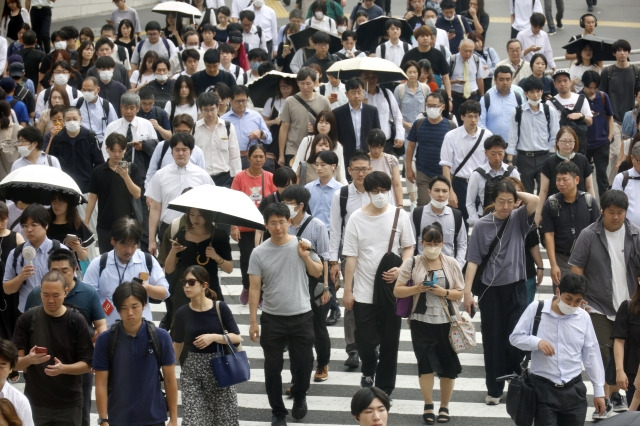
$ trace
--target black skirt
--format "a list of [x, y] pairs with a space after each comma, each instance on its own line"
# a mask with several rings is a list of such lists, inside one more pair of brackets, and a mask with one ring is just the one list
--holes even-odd
[[414, 352], [417, 360], [419, 375], [435, 373], [442, 378], [446, 378], [455, 379], [461, 371], [461, 365], [458, 356], [451, 346], [448, 336], [450, 327], [450, 323], [438, 324], [431, 324], [411, 319], [410, 324], [411, 335]]

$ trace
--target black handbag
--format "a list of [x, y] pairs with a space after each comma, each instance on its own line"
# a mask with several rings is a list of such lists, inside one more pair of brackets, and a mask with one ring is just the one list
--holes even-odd
[[393, 293], [395, 282], [391, 283], [387, 283], [382, 277], [382, 273], [392, 268], [402, 266], [402, 258], [392, 251], [394, 238], [395, 238], [397, 224], [401, 207], [397, 207], [396, 210], [391, 234], [387, 252], [383, 256], [378, 266], [375, 276], [374, 282], [373, 305], [382, 310], [395, 312], [396, 306], [396, 299]]
[[[521, 375], [515, 374], [511, 376], [506, 401], [506, 406], [507, 412], [516, 425], [521, 426], [530, 426], [534, 422], [536, 405], [535, 388], [528, 365], [530, 359], [531, 353], [528, 351], [521, 365]], [[531, 335], [536, 336], [541, 318], [542, 309], [544, 305], [544, 301], [539, 301], [537, 310]], [[502, 377], [497, 379], [499, 380], [507, 377]]]

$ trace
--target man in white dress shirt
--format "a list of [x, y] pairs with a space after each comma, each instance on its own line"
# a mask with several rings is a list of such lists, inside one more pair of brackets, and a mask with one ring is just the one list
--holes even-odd
[[32, 417], [31, 408], [29, 401], [25, 395], [10, 384], [7, 379], [12, 370], [16, 365], [18, 361], [18, 350], [14, 343], [8, 340], [0, 339], [0, 398], [7, 398], [14, 406], [23, 426], [34, 426]]
[[474, 41], [467, 39], [463, 39], [460, 43], [459, 48], [459, 52], [451, 56], [450, 65], [450, 75], [451, 91], [453, 107], [451, 112], [456, 116], [458, 122], [461, 120], [460, 105], [464, 102], [471, 99], [478, 101], [484, 94], [484, 83], [482, 75], [482, 67], [480, 66], [478, 56], [474, 54]]
[[523, 50], [522, 56], [525, 61], [530, 61], [532, 56], [536, 53], [541, 53], [546, 57], [549, 67], [555, 72], [556, 67], [551, 46], [549, 40], [548, 34], [542, 30], [546, 21], [545, 16], [541, 13], [534, 13], [530, 18], [530, 28], [519, 32], [517, 38], [521, 43]]
[[278, 35], [277, 19], [275, 11], [270, 7], [265, 5], [265, 0], [253, 0], [245, 10], [250, 10], [254, 12], [255, 16], [254, 24], [262, 29], [264, 38], [267, 45], [267, 52], [273, 52], [273, 58], [276, 55], [278, 46], [276, 42]]
[[403, 117], [394, 95], [390, 90], [378, 86], [378, 74], [373, 71], [365, 71], [362, 75], [366, 88], [364, 102], [371, 106], [376, 107], [378, 111], [381, 129], [384, 133], [387, 140], [384, 150], [384, 152], [397, 155], [404, 155], [404, 148], [405, 130], [403, 126]]
[[525, 310], [509, 338], [511, 344], [524, 351], [531, 351], [531, 371], [536, 397], [535, 419], [537, 424], [577, 425], [584, 424], [587, 410], [586, 387], [582, 379], [582, 363], [593, 385], [594, 405], [598, 413], [605, 412], [604, 383], [604, 369], [596, 335], [589, 314], [581, 308], [583, 296], [587, 291], [587, 282], [583, 276], [570, 273], [562, 277], [554, 299], [545, 301], [541, 312], [537, 333], [533, 333], [534, 319], [540, 302], [533, 302]]

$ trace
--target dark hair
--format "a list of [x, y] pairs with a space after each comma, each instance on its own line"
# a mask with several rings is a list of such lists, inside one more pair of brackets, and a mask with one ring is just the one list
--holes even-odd
[[143, 308], [146, 307], [148, 295], [146, 290], [142, 284], [136, 281], [126, 281], [117, 286], [112, 296], [112, 300], [117, 312], [119, 313], [124, 302], [128, 298], [132, 296], [137, 299], [142, 304]]
[[203, 286], [206, 282], [207, 286], [205, 288], [205, 296], [215, 301], [218, 297], [215, 291], [210, 288], [210, 275], [207, 270], [203, 266], [197, 265], [191, 265], [186, 268], [182, 276], [183, 281], [190, 272]]
[[585, 295], [587, 291], [587, 281], [584, 276], [569, 272], [570, 273], [563, 274], [558, 287], [560, 293], [564, 293], [577, 294]]
[[314, 136], [314, 137], [311, 143], [309, 155], [307, 159], [307, 164], [315, 164], [318, 155], [317, 150], [317, 145], [324, 141], [328, 143], [332, 152], [334, 148], [335, 150], [336, 145], [334, 141], [332, 141], [330, 137], [326, 135], [322, 134], [318, 134]]
[[638, 291], [638, 287], [637, 287], [629, 303], [629, 312], [633, 315], [640, 313], [640, 291]]
[[67, 25], [60, 28], [60, 31], [64, 33], [65, 40], [76, 39], [78, 38], [79, 34], [79, 33], [76, 27], [71, 25]]
[[349, 166], [350, 166], [356, 161], [365, 161], [370, 164], [371, 160], [368, 154], [361, 150], [356, 150], [352, 155], [350, 158]]
[[378, 398], [389, 412], [391, 406], [389, 398], [385, 392], [374, 386], [371, 387], [364, 387], [357, 391], [352, 398], [351, 403], [351, 414], [357, 419], [359, 419], [360, 414], [367, 409], [374, 399]]
[[[155, 99], [155, 92], [154, 88], [153, 88], [148, 85], [146, 85], [140, 89], [138, 93], [138, 96], [140, 100], [146, 100]], [[134, 93], [132, 92], [127, 92], [122, 96], [128, 95], [130, 93]], [[121, 105], [123, 104], [121, 101]]]
[[533, 28], [533, 26], [538, 27], [542, 27], [544, 26], [546, 22], [546, 18], [544, 14], [543, 13], [535, 12], [530, 17], [530, 24]]
[[241, 21], [246, 18], [247, 19], [252, 22], [256, 21], [255, 20], [255, 14], [253, 11], [249, 10], [242, 10], [239, 14], [239, 21]]
[[172, 124], [175, 133], [175, 128], [179, 126], [180, 124], [184, 124], [188, 126], [192, 132], [194, 128], [194, 123], [193, 117], [189, 114], [184, 113], [186, 114], [177, 114], [174, 118], [172, 122]]
[[153, 20], [148, 22], [147, 23], [145, 27], [145, 32], [154, 31], [154, 30], [157, 31], [161, 32], [162, 29], [160, 24], [158, 23], [160, 22], [154, 21]]
[[[67, 209], [65, 217], [66, 224], [72, 226], [76, 229], [78, 229], [82, 226], [82, 221], [78, 212], [77, 207], [79, 201], [77, 196], [71, 196], [67, 194], [60, 192], [53, 192], [51, 196], [51, 203], [55, 200], [61, 201], [67, 203]], [[50, 216], [50, 223], [54, 223], [56, 216], [52, 208], [50, 206], [49, 210]]]
[[217, 107], [220, 101], [219, 97], [216, 93], [212, 91], [207, 91], [209, 92], [204, 92], [199, 95], [197, 100], [198, 108], [201, 109], [206, 106], [215, 106]]
[[[428, 59], [422, 59], [417, 62], [418, 64], [418, 70], [420, 74], [424, 71], [427, 75], [427, 81], [430, 82], [434, 81], [433, 71], [431, 63]], [[407, 63], [411, 62], [413, 61], [409, 61]]]
[[360, 88], [364, 89], [365, 85], [363, 80], [359, 77], [355, 77], [350, 79], [345, 82], [345, 91], [347, 92], [351, 90], [356, 90]]
[[68, 261], [71, 268], [75, 270], [78, 264], [76, 256], [72, 251], [63, 248], [59, 248], [54, 250], [50, 252], [48, 259], [48, 267], [50, 270], [52, 262], [63, 261]]
[[375, 128], [368, 131], [366, 140], [369, 147], [384, 147], [386, 143], [386, 137], [384, 133], [381, 129]]
[[171, 65], [168, 59], [163, 57], [158, 57], [153, 63], [152, 68], [155, 73], [156, 70], [158, 65], [163, 64], [165, 64], [166, 65], [168, 70], [170, 70], [171, 66]]
[[254, 59], [259, 59], [263, 61], [267, 61], [269, 59], [266, 51], [260, 48], [254, 48], [248, 51], [248, 58], [249, 60]]
[[[576, 65], [584, 65], [584, 62], [582, 57], [582, 53], [587, 47], [591, 48], [593, 53], [593, 47], [588, 43], [586, 43], [577, 54], [576, 61]], [[592, 55], [592, 57], [589, 61], [588, 65], [592, 65], [594, 64], [593, 57]]]
[[194, 137], [188, 133], [178, 132], [173, 135], [169, 141], [169, 147], [173, 150], [180, 142], [192, 152], [194, 148], [195, 142]]
[[63, 290], [64, 289], [69, 288], [65, 277], [60, 272], [56, 271], [48, 271], [41, 279], [41, 284], [45, 283], [46, 282], [51, 282], [53, 283], [58, 282], [62, 283]]
[[208, 22], [201, 25], [198, 30], [201, 34], [205, 32], [211, 32], [215, 34], [217, 32], [215, 26]]
[[115, 45], [113, 41], [106, 37], [101, 37], [96, 41], [95, 46], [95, 51], [99, 50], [102, 46], [106, 44], [107, 45], [112, 49], [114, 49]]
[[538, 78], [531, 76], [524, 80], [522, 84], [522, 88], [525, 93], [527, 92], [539, 90], [541, 91], [545, 88], [544, 87], [542, 80]]
[[116, 145], [120, 146], [123, 150], [127, 150], [127, 144], [128, 142], [125, 136], [116, 132], [109, 134], [105, 140], [106, 147], [110, 150], [113, 150]]
[[318, 76], [316, 71], [309, 67], [301, 67], [296, 76], [296, 81], [303, 81], [307, 79], [307, 78], [311, 78], [311, 80], [315, 82], [316, 81]]
[[[583, 73], [582, 78], [582, 82], [584, 86], [584, 87], [588, 87], [591, 83], [596, 83], [596, 87], [599, 87], [601, 82], [601, 78], [599, 73], [593, 70], [588, 70]], [[637, 89], [636, 91], [636, 96], [637, 94]]]
[[226, 84], [222, 82], [217, 82], [213, 87], [213, 91], [218, 94], [219, 98], [222, 100], [230, 98], [232, 98], [232, 91], [230, 87]]
[[8, 207], [4, 201], [0, 201], [0, 220], [4, 220], [8, 218], [9, 214]]
[[290, 217], [290, 212], [288, 207], [283, 203], [272, 203], [267, 206], [263, 212], [263, 216], [265, 224], [266, 224], [271, 216], [283, 217], [288, 220]]
[[439, 90], [438, 90], [428, 94], [425, 100], [430, 98], [434, 98], [438, 100], [439, 104], [445, 104], [445, 98], [444, 100], [443, 93]]
[[460, 105], [459, 109], [459, 113], [462, 117], [462, 115], [466, 115], [468, 113], [474, 113], [480, 115], [481, 113], [481, 107], [479, 102], [475, 100], [470, 99], [465, 101]]
[[97, 70], [104, 69], [108, 69], [115, 68], [116, 64], [114, 59], [110, 56], [102, 56], [97, 58], [95, 63], [95, 67]]
[[380, 171], [373, 171], [366, 176], [364, 180], [364, 188], [366, 192], [370, 192], [378, 188], [382, 188], [384, 190], [390, 191], [392, 184], [391, 178], [387, 173]]
[[612, 45], [612, 52], [615, 54], [618, 50], [622, 50], [626, 52], [630, 52], [631, 51], [631, 47], [630, 43], [626, 40], [622, 39], [617, 39]]
[[0, 100], [0, 129], [6, 129], [10, 126], [11, 122], [11, 118], [12, 114], [11, 113], [12, 109], [10, 103], [5, 100]]
[[430, 181], [428, 187], [430, 191], [436, 182], [440, 182], [445, 183], [450, 189], [451, 187], [451, 183], [449, 179], [442, 175], [440, 175], [433, 177]]
[[544, 54], [540, 53], [535, 53], [531, 58], [529, 62], [531, 68], [533, 69], [534, 64], [538, 58], [540, 58], [544, 61], [545, 65], [545, 69], [548, 65], [548, 63], [547, 59]]
[[12, 341], [5, 339], [0, 339], [0, 358], [4, 359], [9, 362], [11, 370], [15, 367], [18, 361], [18, 350], [16, 346]]
[[159, 57], [158, 53], [152, 50], [148, 50], [144, 55], [143, 58], [140, 62], [139, 67], [139, 75], [141, 75], [148, 71], [147, 61], [150, 59], [154, 62]]
[[506, 150], [507, 146], [506, 141], [499, 135], [492, 135], [485, 140], [483, 145], [485, 150], [489, 150], [494, 147], [498, 147], [503, 149]]
[[229, 17], [231, 16], [231, 10], [226, 6], [221, 6], [221, 7], [217, 9], [217, 14], [219, 14], [221, 13], [226, 16]]
[[508, 73], [512, 78], [514, 72], [512, 68], [510, 66], [506, 65], [502, 65], [495, 68], [494, 73], [494, 79], [496, 79], [500, 73]]
[[[267, 60], [259, 64], [257, 71], [259, 76], [262, 76], [268, 72], [276, 70], [276, 68], [275, 64], [271, 61]], [[278, 85], [278, 89], [279, 91], [279, 87]]]
[[232, 90], [232, 100], [233, 98], [234, 100], [237, 95], [241, 95], [243, 94], [249, 97], [249, 90], [246, 86], [242, 85], [236, 85]]
[[204, 54], [203, 60], [205, 64], [215, 64], [220, 63], [220, 52], [216, 49], [208, 49]]
[[[67, 106], [63, 105], [58, 105], [51, 107], [49, 116], [51, 118], [60, 113], [61, 114], [64, 116]], [[64, 93], [66, 94], [66, 90]]]
[[7, 422], [8, 426], [23, 426], [23, 421], [19, 416], [14, 405], [9, 399], [5, 398], [0, 398], [0, 414]]
[[348, 41], [349, 36], [350, 37], [354, 39], [355, 42], [357, 39], [357, 32], [350, 30], [345, 30], [341, 35], [341, 40], [344, 41]]
[[220, 44], [218, 49], [220, 53], [228, 53], [235, 54], [235, 52], [232, 46], [228, 44]]
[[451, 9], [455, 9], [455, 2], [452, 0], [443, 0], [440, 4], [441, 11], [442, 10]]
[[330, 42], [330, 36], [329, 34], [322, 31], [318, 31], [313, 34], [311, 38], [314, 44], [329, 44]]
[[[189, 76], [185, 75], [181, 75], [175, 80], [174, 87], [172, 105], [174, 101], [177, 107], [180, 101], [180, 94], [182, 83], [186, 83], [190, 92], [187, 96], [189, 106], [193, 106], [196, 102], [196, 96], [194, 86], [192, 80]], [[185, 49], [188, 50], [194, 50], [192, 49]]]
[[189, 216], [192, 210], [197, 210], [202, 217], [205, 222], [205, 228], [209, 233], [213, 234], [215, 229], [213, 224], [214, 220], [214, 215], [211, 211], [193, 208], [189, 208], [185, 215], [185, 222], [187, 226], [187, 229], [194, 227]]
[[384, 31], [387, 32], [391, 26], [394, 26], [400, 29], [402, 29], [402, 23], [397, 19], [391, 18], [386, 21], [384, 27]]
[[261, 150], [266, 156], [267, 151], [263, 144], [259, 143], [253, 145], [248, 149], [247, 158], [249, 158], [250, 159], [253, 153], [257, 150]]
[[401, 65], [401, 68], [406, 74], [407, 70], [411, 67], [415, 67], [417, 70], [419, 74], [421, 69], [421, 68], [418, 62], [414, 60], [408, 60]]
[[574, 162], [570, 161], [561, 161], [556, 167], [556, 175], [571, 174], [574, 178], [580, 175], [580, 170], [578, 166]]
[[308, 7], [310, 8], [312, 12], [318, 11], [322, 11], [325, 15], [327, 14], [327, 10], [326, 1], [320, 0], [316, 0]]
[[425, 25], [423, 25], [415, 29], [413, 33], [416, 40], [421, 36], [433, 36], [433, 33], [429, 27]]
[[276, 169], [273, 174], [273, 183], [276, 187], [281, 188], [289, 186], [297, 181], [297, 176], [290, 166], [283, 166]]
[[25, 46], [32, 46], [36, 44], [37, 38], [37, 34], [32, 30], [27, 30], [23, 33], [22, 38], [23, 42]]
[[518, 200], [517, 192], [515, 186], [511, 182], [503, 180], [495, 184], [491, 195], [491, 199], [494, 203], [500, 193], [507, 193], [513, 195], [514, 201]]
[[338, 155], [333, 151], [331, 150], [327, 150], [329, 151], [323, 151], [319, 152], [316, 156], [316, 161], [319, 159], [326, 164], [333, 165], [338, 165], [339, 161]]
[[120, 37], [123, 35], [122, 32], [122, 28], [125, 26], [131, 29], [130, 38], [133, 40], [137, 39], [134, 33], [135, 28], [133, 22], [129, 19], [122, 19], [118, 25], [117, 32], [117, 36]]
[[629, 204], [628, 197], [624, 191], [620, 190], [609, 189], [601, 196], [600, 201], [600, 206], [602, 211], [606, 210], [609, 207], [614, 207], [621, 208], [628, 211]]
[[37, 223], [43, 227], [47, 228], [50, 222], [50, 218], [49, 213], [46, 208], [39, 204], [32, 204], [26, 207], [20, 216], [20, 225], [26, 224], [27, 220], [30, 219], [35, 223]]
[[558, 131], [556, 135], [556, 139], [555, 146], [557, 151], [559, 142], [559, 140], [563, 134], [568, 133], [566, 134], [572, 135], [571, 136], [575, 142], [574, 147], [572, 151], [577, 153], [579, 150], [579, 139], [575, 131], [571, 127], [567, 126], [562, 126]]
[[111, 227], [111, 236], [114, 241], [124, 244], [130, 244], [132, 243], [139, 244], [143, 233], [142, 227], [138, 221], [129, 217], [125, 216], [116, 220]]
[[283, 97], [280, 87], [280, 83], [284, 83], [292, 87], [292, 91], [291, 95], [293, 95], [299, 92], [299, 88], [297, 84], [295, 79], [288, 77], [282, 77], [279, 81], [278, 85], [276, 87], [276, 98], [278, 99], [282, 99]]
[[80, 45], [77, 50], [80, 57], [78, 61], [82, 61], [82, 53], [89, 47], [90, 47], [94, 48], [94, 53], [90, 60], [89, 65], [93, 65], [94, 64], [96, 60], [95, 49], [93, 45], [93, 42], [90, 40], [86, 40], [82, 42], [81, 41]]
[[422, 242], [441, 243], [443, 242], [443, 230], [442, 226], [439, 222], [435, 222], [428, 225], [422, 230], [421, 237]]
[[296, 204], [304, 204], [305, 208], [308, 206], [309, 200], [311, 196], [310, 191], [302, 185], [297, 184], [293, 184], [284, 189], [282, 193], [280, 198], [284, 201], [292, 200], [296, 202]]

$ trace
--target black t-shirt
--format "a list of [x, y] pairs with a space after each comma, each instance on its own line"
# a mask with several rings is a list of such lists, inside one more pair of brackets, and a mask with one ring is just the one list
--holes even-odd
[[[218, 317], [214, 300], [214, 305], [210, 310], [203, 312], [198, 312], [193, 310], [187, 305], [180, 307], [177, 311], [175, 317], [175, 321], [172, 328], [172, 338], [177, 343], [184, 343], [184, 351], [200, 353], [216, 353], [218, 344], [212, 344], [201, 350], [197, 348], [193, 345], [194, 340], [200, 335], [205, 334], [222, 334], [223, 329]], [[237, 324], [229, 308], [224, 302], [220, 302], [220, 311], [224, 328], [230, 333], [240, 334]]]
[[420, 52], [417, 48], [413, 48], [406, 53], [403, 58], [401, 62], [403, 64], [410, 60], [414, 60], [418, 62], [423, 59], [427, 59], [430, 61], [432, 68], [434, 74], [445, 75], [449, 75], [449, 66], [444, 55], [438, 50], [434, 48], [430, 48], [428, 52]]
[[169, 79], [166, 83], [162, 84], [159, 83], [155, 80], [149, 82], [147, 86], [154, 90], [155, 102], [155, 106], [164, 109], [165, 105], [168, 101], [172, 99], [175, 84], [175, 80]]
[[311, 64], [317, 64], [321, 67], [322, 71], [321, 81], [325, 83], [328, 82], [328, 77], [327, 79], [326, 71], [338, 58], [333, 56], [332, 54], [328, 54], [324, 59], [320, 59], [315, 55], [309, 58], [304, 64], [304, 66], [308, 66]]
[[592, 196], [591, 209], [590, 213], [586, 200], [585, 195], [579, 195], [574, 203], [567, 203], [561, 195], [553, 195], [559, 202], [559, 216], [552, 217], [549, 200], [545, 201], [542, 211], [541, 233], [554, 233], [555, 248], [557, 252], [564, 253], [570, 253], [572, 249], [574, 242], [585, 228], [596, 221], [600, 215], [597, 201]]
[[80, 188], [83, 194], [88, 192], [90, 178], [93, 168], [104, 163], [104, 158], [102, 153], [99, 148], [97, 139], [94, 133], [81, 126], [79, 134], [73, 138], [71, 138], [64, 127], [54, 138], [51, 143], [50, 154], [58, 158], [62, 170], [73, 178]]
[[[109, 167], [108, 163], [104, 163], [93, 170], [89, 185], [89, 192], [98, 195], [98, 210], [97, 227], [101, 229], [109, 230], [114, 221], [124, 216], [133, 217], [131, 203], [132, 197], [128, 190], [124, 181], [118, 174]], [[142, 188], [143, 184], [143, 179], [136, 164], [129, 163], [131, 178], [136, 185]]]
[[39, 81], [39, 70], [40, 64], [45, 56], [45, 54], [43, 51], [33, 48], [26, 48], [17, 52], [23, 59], [25, 70], [25, 77], [35, 82]]
[[640, 314], [631, 314], [629, 311], [629, 300], [624, 300], [620, 306], [617, 312], [611, 336], [612, 339], [621, 339], [625, 340], [624, 355], [624, 370], [627, 375], [634, 378], [637, 373], [640, 362]]
[[191, 76], [194, 86], [195, 90], [198, 95], [205, 92], [207, 88], [221, 82], [226, 84], [232, 89], [236, 86], [236, 82], [234, 76], [230, 73], [223, 70], [219, 70], [218, 74], [214, 77], [207, 74], [205, 70], [197, 72]]
[[50, 223], [47, 229], [47, 237], [53, 240], [54, 239], [63, 242], [68, 234], [74, 235], [80, 238], [82, 247], [87, 247], [94, 242], [93, 233], [81, 222], [80, 227], [76, 229], [71, 223], [59, 224]]
[[537, 267], [533, 258], [530, 251], [534, 247], [540, 244], [540, 240], [539, 235], [537, 230], [535, 227], [530, 230], [525, 239], [525, 267], [527, 280], [529, 278], [535, 277], [537, 272], [536, 267]]
[[[548, 197], [559, 192], [556, 185], [556, 167], [564, 160], [556, 155], [551, 155], [540, 171], [549, 179]], [[570, 161], [577, 165], [580, 170], [580, 181], [578, 185], [578, 190], [586, 193], [586, 186], [585, 184], [586, 180], [593, 172], [592, 167], [588, 159], [583, 154], [577, 153]]]
[[[53, 317], [46, 314], [42, 307], [36, 307], [21, 315], [18, 319], [13, 337], [13, 341], [19, 349], [27, 353], [35, 345], [47, 348], [51, 359], [45, 363], [29, 366], [26, 371], [25, 378], [26, 383], [25, 392], [32, 406], [37, 406], [57, 409], [61, 408], [78, 407], [82, 405], [82, 375], [74, 375], [62, 374], [54, 377], [46, 375], [44, 371], [47, 366], [54, 364], [54, 356], [64, 364], [71, 364], [82, 361], [92, 366], [93, 350], [90, 331], [85, 318], [77, 311], [68, 309], [61, 317]], [[33, 334], [31, 334], [31, 321], [35, 321]], [[72, 314], [75, 318], [71, 319]]]

